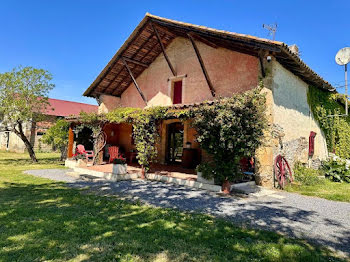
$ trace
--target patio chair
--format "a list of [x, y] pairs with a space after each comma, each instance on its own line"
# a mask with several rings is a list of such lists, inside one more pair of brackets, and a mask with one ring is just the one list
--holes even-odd
[[252, 158], [247, 159], [249, 158], [244, 157], [239, 161], [240, 169], [242, 173], [242, 174], [246, 175], [250, 177], [254, 176], [254, 168], [255, 166], [254, 159]]
[[90, 159], [88, 158], [93, 158], [94, 156], [94, 152], [91, 150], [85, 150], [85, 149], [84, 145], [79, 144], [78, 146], [77, 144], [76, 150], [76, 154], [73, 156], [81, 155], [85, 156], [87, 161]]
[[125, 160], [120, 153], [119, 148], [118, 146], [111, 146], [108, 148], [109, 156], [109, 163], [112, 163], [114, 159], [123, 159]]

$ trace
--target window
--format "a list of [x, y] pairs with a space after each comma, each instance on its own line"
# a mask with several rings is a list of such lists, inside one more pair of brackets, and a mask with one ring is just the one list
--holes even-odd
[[171, 104], [183, 104], [186, 100], [186, 80], [187, 76], [186, 74], [184, 75], [180, 75], [168, 78], [168, 96], [170, 99]]
[[177, 81], [173, 83], [173, 104], [181, 104], [182, 102], [182, 80], [178, 81]]

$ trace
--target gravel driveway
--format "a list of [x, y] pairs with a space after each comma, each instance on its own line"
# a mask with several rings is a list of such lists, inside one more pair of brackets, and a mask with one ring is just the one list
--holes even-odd
[[68, 186], [77, 187], [90, 186], [92, 189], [130, 197], [134, 199], [139, 199], [146, 203], [159, 207], [176, 208], [181, 210], [202, 212], [225, 218], [240, 224], [247, 224], [253, 227], [279, 232], [290, 236], [309, 240], [314, 243], [330, 247], [350, 257], [350, 203], [331, 201], [319, 198], [309, 197], [291, 193], [282, 192], [269, 196], [254, 198], [223, 197], [206, 191], [152, 181], [121, 181], [116, 183], [104, 182], [89, 182], [78, 180], [66, 174], [67, 170], [57, 169], [50, 170], [30, 170], [25, 173], [37, 176], [68, 182]]

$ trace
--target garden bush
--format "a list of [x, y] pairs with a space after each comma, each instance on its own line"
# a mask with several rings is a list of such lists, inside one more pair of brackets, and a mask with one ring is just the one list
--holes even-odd
[[211, 170], [203, 173], [203, 177], [208, 179], [213, 178], [220, 183], [226, 180], [233, 181], [240, 175], [239, 168], [239, 162], [242, 157], [254, 155], [257, 148], [262, 144], [262, 140], [267, 123], [265, 115], [265, 97], [261, 92], [260, 88], [255, 89], [241, 94], [236, 94], [229, 98], [224, 98], [213, 104], [204, 105], [194, 109], [193, 115], [195, 115], [192, 125], [197, 130], [197, 140], [200, 144], [202, 149], [206, 150], [212, 157], [212, 161], [207, 166]]
[[322, 169], [324, 173], [325, 177], [334, 182], [345, 182], [350, 183], [350, 170], [345, 161], [344, 160], [340, 160], [330, 159], [331, 160], [324, 161], [322, 164]]
[[317, 170], [309, 168], [308, 168], [304, 165], [301, 163], [299, 162], [294, 165], [294, 178], [296, 182], [298, 182], [303, 185], [313, 185], [320, 184], [324, 182], [324, 179], [320, 178], [321, 175], [322, 177], [322, 172], [319, 171], [321, 170]]

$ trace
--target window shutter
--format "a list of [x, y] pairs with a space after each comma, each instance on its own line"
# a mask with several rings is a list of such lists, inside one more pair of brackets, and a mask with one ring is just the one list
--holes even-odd
[[182, 81], [176, 81], [178, 82], [174, 82], [174, 91], [173, 100], [173, 104], [181, 104], [182, 102]]

